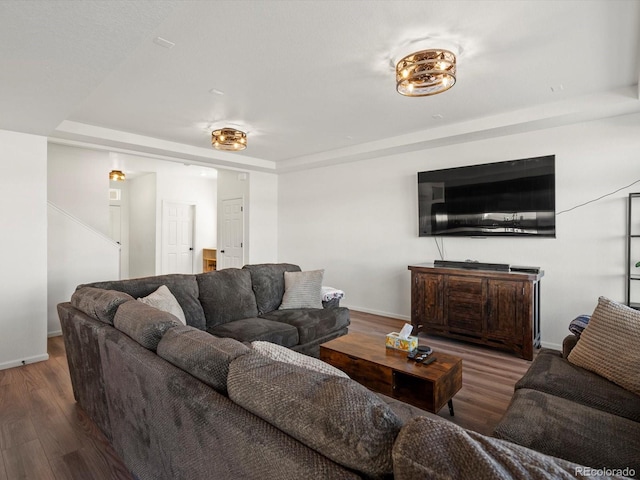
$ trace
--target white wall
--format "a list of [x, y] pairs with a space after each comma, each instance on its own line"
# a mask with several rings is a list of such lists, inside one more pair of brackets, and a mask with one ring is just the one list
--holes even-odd
[[61, 334], [61, 328], [57, 310], [57, 303], [68, 302], [78, 285], [103, 280], [115, 280], [119, 278], [119, 246], [109, 238], [101, 233], [88, 227], [84, 223], [60, 209], [51, 205], [48, 209], [48, 306], [47, 331], [49, 336]]
[[108, 152], [85, 149], [54, 144], [48, 144], [48, 200], [55, 205], [85, 223], [92, 228], [106, 235], [109, 235], [109, 208], [108, 197], [110, 161]]
[[0, 298], [0, 332], [0, 369], [47, 359], [47, 152], [47, 141], [45, 137], [0, 130], [0, 201], [3, 206], [5, 227], [0, 238], [0, 250], [2, 257], [2, 294]]
[[[346, 290], [345, 304], [355, 309], [406, 319], [410, 319], [410, 287], [408, 265], [431, 261], [439, 257], [434, 239], [417, 236], [417, 172], [426, 170], [552, 154], [556, 154], [556, 208], [558, 212], [615, 190], [640, 178], [640, 115], [629, 115], [568, 126], [397, 155], [366, 161], [285, 174], [279, 177], [279, 205], [278, 260], [299, 264], [304, 269], [325, 268], [325, 283]], [[542, 281], [542, 341], [548, 346], [558, 346], [566, 334], [569, 321], [579, 314], [592, 312], [600, 295], [624, 302], [625, 268], [626, 197], [630, 191], [640, 191], [639, 183], [602, 200], [557, 216], [557, 239], [515, 238], [444, 238], [445, 259], [454, 260], [474, 259], [479, 261], [541, 266], [546, 273]]]
[[156, 173], [150, 173], [127, 181], [130, 206], [129, 217], [129, 256], [130, 260], [129, 267], [129, 276], [133, 278], [156, 275], [156, 205], [157, 201], [156, 190]]
[[177, 176], [159, 172], [157, 176], [157, 241], [156, 246], [158, 254], [156, 262], [156, 271], [160, 274], [162, 262], [161, 254], [162, 250], [161, 240], [162, 208], [163, 202], [175, 202], [195, 205], [195, 233], [193, 246], [194, 250], [194, 273], [201, 273], [203, 269], [202, 248], [216, 248], [217, 242], [217, 180], [212, 178], [198, 177]]
[[48, 237], [47, 241], [48, 257], [47, 268], [48, 274], [47, 331], [50, 336], [61, 333], [56, 304], [68, 301], [78, 284], [119, 278], [119, 247], [109, 239], [109, 201], [108, 197], [110, 162], [109, 153], [87, 149], [55, 144], [48, 144], [47, 170], [48, 198], [50, 205], [48, 212]]
[[277, 239], [278, 231], [278, 177], [273, 174], [257, 172], [251, 172], [249, 179], [249, 202], [248, 206], [249, 224], [248, 230], [251, 235], [247, 235], [248, 258], [250, 263], [272, 263], [277, 261], [278, 255], [277, 249], [278, 243]]

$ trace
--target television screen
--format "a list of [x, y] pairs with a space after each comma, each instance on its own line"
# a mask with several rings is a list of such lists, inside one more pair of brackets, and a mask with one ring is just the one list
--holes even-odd
[[421, 172], [418, 173], [419, 218], [419, 236], [532, 236], [555, 237], [555, 155]]

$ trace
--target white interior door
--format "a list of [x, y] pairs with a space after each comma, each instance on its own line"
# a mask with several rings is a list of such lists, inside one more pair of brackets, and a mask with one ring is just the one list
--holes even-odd
[[222, 200], [223, 213], [222, 226], [222, 244], [218, 250], [218, 256], [217, 261], [218, 265], [218, 269], [229, 268], [240, 268], [244, 265], [243, 246], [244, 223], [243, 202], [242, 198]]
[[181, 273], [193, 274], [193, 238], [194, 216], [195, 205], [172, 202], [163, 202], [162, 230], [162, 274]]

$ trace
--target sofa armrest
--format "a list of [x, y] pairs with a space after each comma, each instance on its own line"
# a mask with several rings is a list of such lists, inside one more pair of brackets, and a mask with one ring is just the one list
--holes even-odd
[[518, 478], [534, 478], [538, 480], [554, 480], [560, 478], [577, 478], [575, 473], [581, 466], [561, 459], [552, 457], [507, 441], [485, 436], [475, 432], [465, 430], [455, 424], [445, 421], [440, 418], [417, 417], [405, 423], [394, 443], [392, 455], [395, 480], [418, 480], [430, 478], [449, 479], [459, 479], [463, 478], [512, 480]]
[[574, 348], [577, 343], [579, 339], [578, 337], [573, 334], [569, 334], [563, 341], [563, 358], [567, 358], [572, 349]]

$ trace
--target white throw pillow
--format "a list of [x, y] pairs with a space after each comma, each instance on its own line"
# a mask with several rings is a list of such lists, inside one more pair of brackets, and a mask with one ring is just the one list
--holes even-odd
[[323, 308], [322, 301], [322, 285], [324, 270], [312, 270], [314, 271], [294, 272], [284, 272], [285, 288], [282, 302], [279, 309], [318, 308]]
[[330, 375], [349, 378], [347, 374], [327, 363], [316, 358], [305, 355], [285, 347], [270, 342], [262, 341], [255, 341], [251, 343], [253, 349], [259, 353], [273, 360], [300, 366], [311, 370]]
[[175, 297], [165, 285], [162, 285], [154, 292], [143, 298], [139, 298], [136, 300], [165, 312], [170, 313], [177, 317], [180, 322], [186, 325], [186, 319], [183, 310]]

